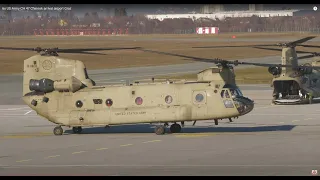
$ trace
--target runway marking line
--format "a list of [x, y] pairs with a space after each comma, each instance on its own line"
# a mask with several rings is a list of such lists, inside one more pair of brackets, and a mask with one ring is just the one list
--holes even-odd
[[279, 122], [279, 124], [284, 124], [284, 122]]
[[44, 159], [46, 159], [58, 157], [61, 155], [52, 155], [54, 156], [49, 156]]
[[119, 146], [124, 147], [134, 145], [132, 144], [127, 144], [123, 145], [121, 145]]
[[274, 107], [284, 107], [286, 106], [276, 105], [270, 104], [272, 105], [270, 105], [259, 107], [253, 108], [256, 109], [262, 109]]
[[86, 152], [87, 151], [80, 151], [76, 152], [71, 153], [73, 154], [78, 154]]
[[24, 109], [28, 108], [31, 109], [28, 107], [22, 107], [18, 108], [12, 108], [4, 109], [0, 109], [0, 111], [11, 111]]
[[15, 162], [25, 162], [33, 160], [31, 159], [27, 159], [25, 160], [20, 160]]
[[175, 135], [175, 137], [203, 137], [217, 135], [215, 134], [185, 134], [181, 135]]
[[314, 119], [312, 118], [305, 118], [307, 119], [302, 119], [306, 121], [309, 120]]
[[107, 150], [109, 148], [97, 148], [99, 149], [95, 149], [99, 151], [100, 150]]
[[28, 138], [39, 137], [48, 136], [52, 134], [50, 133], [51, 134], [47, 133], [41, 133], [37, 134], [16, 134], [8, 135], [0, 136], [0, 138], [7, 139], [19, 139]]
[[17, 135], [10, 135], [12, 136], [8, 135], [10, 136], [4, 136], [0, 137], [0, 138], [7, 139], [17, 139], [30, 138], [35, 136], [27, 136], [19, 135], [21, 136]]
[[29, 111], [24, 114], [25, 115], [26, 115], [32, 112], [32, 110]]
[[275, 105], [267, 105], [269, 106], [256, 107], [253, 109], [265, 109], [269, 108], [276, 107]]
[[224, 135], [260, 135], [271, 134], [274, 132], [259, 131], [261, 132], [257, 131], [259, 132], [215, 132], [199, 133], [194, 133], [186, 134], [188, 133], [176, 135], [174, 136], [180, 138], [187, 137], [205, 137], [209, 136]]
[[142, 143], [147, 143], [158, 142], [162, 140], [152, 140], [150, 141], [146, 141]]
[[301, 120], [299, 120], [294, 120], [291, 122], [297, 122]]

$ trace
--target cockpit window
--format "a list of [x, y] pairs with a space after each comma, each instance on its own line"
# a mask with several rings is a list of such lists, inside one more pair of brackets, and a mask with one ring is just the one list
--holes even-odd
[[227, 90], [222, 90], [221, 93], [221, 97], [224, 98], [230, 98], [230, 96]]
[[231, 95], [232, 96], [243, 96], [243, 95], [240, 89], [236, 86], [228, 84], [227, 84], [223, 87], [225, 88], [229, 88]]
[[89, 79], [89, 78], [86, 68], [84, 68], [85, 78], [85, 79]]
[[235, 88], [237, 89], [230, 89], [230, 91], [233, 97], [234, 96], [243, 96], [243, 95], [239, 88]]

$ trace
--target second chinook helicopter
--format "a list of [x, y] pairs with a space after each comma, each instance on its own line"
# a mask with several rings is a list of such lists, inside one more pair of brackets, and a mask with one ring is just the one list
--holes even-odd
[[[320, 61], [313, 61], [311, 64], [309, 63], [302, 64], [300, 67], [298, 64], [298, 59], [305, 59], [314, 57], [320, 55], [317, 53], [302, 51], [296, 51], [295, 48], [297, 46], [306, 47], [319, 48], [320, 46], [312, 45], [303, 45], [303, 43], [312, 39], [316, 36], [311, 36], [309, 37], [303, 38], [293, 42], [273, 44], [258, 45], [236, 46], [222, 46], [200, 47], [193, 47], [196, 48], [209, 48], [242, 47], [249, 47], [267, 50], [282, 51], [281, 62], [282, 67], [278, 66], [270, 65], [258, 65], [261, 66], [265, 66], [269, 67], [268, 72], [274, 76], [272, 80], [271, 86], [274, 89], [272, 103], [281, 105], [286, 104], [299, 104], [312, 103], [316, 99], [320, 98]], [[265, 46], [279, 46], [283, 49], [278, 49], [263, 47]], [[308, 53], [311, 55], [306, 55], [298, 57], [296, 53]]]

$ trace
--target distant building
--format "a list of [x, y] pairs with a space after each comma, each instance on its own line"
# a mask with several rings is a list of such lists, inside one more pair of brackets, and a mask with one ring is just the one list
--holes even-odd
[[295, 12], [299, 10], [282, 10], [280, 11], [231, 11], [217, 12], [209, 14], [162, 14], [156, 15], [158, 14], [150, 14], [145, 16], [149, 19], [157, 19], [161, 21], [165, 19], [184, 18], [190, 18], [194, 20], [201, 18], [218, 19], [222, 20], [228, 17], [251, 17], [255, 15], [259, 17], [267, 17], [286, 16], [293, 16], [294, 11]]
[[249, 4], [249, 11], [263, 11], [264, 10], [263, 5], [264, 4]]
[[200, 13], [203, 14], [207, 14], [211, 13], [224, 11], [224, 6], [221, 4], [213, 4], [209, 5], [204, 5], [200, 7]]

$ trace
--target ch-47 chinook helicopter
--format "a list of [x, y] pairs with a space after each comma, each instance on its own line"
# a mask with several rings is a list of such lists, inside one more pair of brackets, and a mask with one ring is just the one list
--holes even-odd
[[[281, 63], [282, 67], [267, 64], [265, 65], [260, 64], [259, 66], [265, 66], [269, 67], [268, 72], [274, 76], [271, 85], [274, 89], [273, 93], [273, 97], [272, 104], [299, 104], [312, 103], [312, 100], [320, 98], [320, 80], [319, 82], [320, 74], [320, 61], [313, 61], [311, 64], [309, 63], [302, 64], [300, 67], [298, 64], [298, 59], [305, 59], [314, 57], [320, 55], [320, 54], [311, 52], [301, 51], [296, 51], [295, 48], [297, 46], [306, 47], [319, 48], [320, 46], [312, 45], [303, 45], [301, 44], [316, 37], [315, 36], [311, 36], [293, 42], [273, 44], [258, 45], [236, 46], [222, 46], [200, 47], [192, 47], [195, 48], [214, 48], [237, 47], [250, 47], [267, 50], [282, 51]], [[262, 46], [279, 46], [283, 48], [281, 49], [267, 48]], [[308, 53], [311, 55], [306, 55], [298, 57], [296, 53]]]
[[[41, 53], [24, 60], [23, 83], [23, 101], [39, 115], [52, 122], [58, 125], [53, 130], [54, 135], [62, 135], [63, 131], [62, 126], [72, 127], [74, 133], [81, 133], [82, 127], [105, 126], [145, 123], [157, 123], [161, 124], [155, 128], [155, 133], [159, 135], [165, 133], [166, 126], [171, 123], [170, 130], [173, 134], [181, 131], [181, 126], [177, 123], [181, 122], [182, 127], [185, 121], [212, 120], [218, 125], [218, 120], [236, 118], [251, 112], [254, 107], [253, 101], [248, 98], [244, 97], [240, 89], [236, 86], [231, 64], [234, 63], [223, 60], [214, 59], [209, 61], [219, 65], [219, 66], [206, 69], [198, 73], [198, 80], [191, 82], [158, 82], [136, 83], [124, 85], [112, 85], [98, 86], [89, 78], [84, 63], [78, 60], [67, 59], [58, 56], [58, 52], [65, 53], [78, 53], [76, 49], [69, 50], [63, 49], [49, 49], [35, 48], [37, 49], [0, 47], [0, 49], [13, 50], [34, 50]], [[91, 49], [85, 49], [80, 52], [85, 53]], [[92, 51], [97, 51], [100, 49], [95, 49]]]

